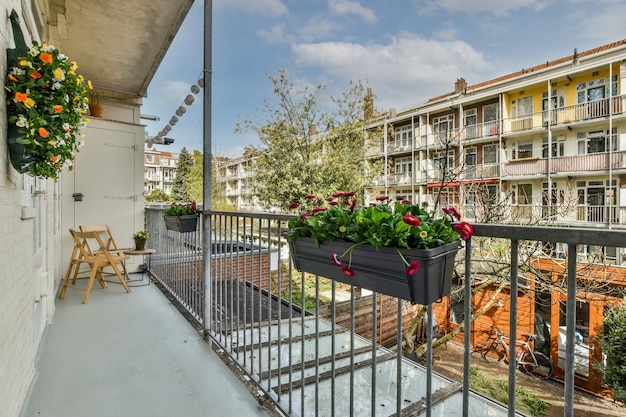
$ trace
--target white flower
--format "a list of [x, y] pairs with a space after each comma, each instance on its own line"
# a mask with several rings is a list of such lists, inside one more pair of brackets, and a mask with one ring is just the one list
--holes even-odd
[[62, 84], [60, 82], [56, 82], [52, 84], [51, 89], [53, 90], [57, 90], [62, 88]]
[[19, 127], [24, 127], [28, 128], [29, 126], [27, 118], [24, 115], [20, 114], [19, 113], [18, 118], [16, 124]]

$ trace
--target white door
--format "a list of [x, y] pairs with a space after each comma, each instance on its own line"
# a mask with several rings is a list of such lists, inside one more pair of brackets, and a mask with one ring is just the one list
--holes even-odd
[[[85, 144], [76, 155], [73, 177], [64, 188], [64, 210], [65, 230], [88, 225], [108, 225], [120, 247], [133, 247], [132, 233], [143, 228], [143, 142], [144, 138], [143, 127], [92, 119], [85, 133]], [[64, 256], [69, 258], [71, 247], [65, 245]], [[67, 232], [68, 242], [71, 246], [71, 238]]]

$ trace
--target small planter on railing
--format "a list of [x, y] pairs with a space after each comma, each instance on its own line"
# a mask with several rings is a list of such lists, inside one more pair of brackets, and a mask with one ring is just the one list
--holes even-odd
[[383, 247], [377, 249], [370, 245], [360, 245], [352, 250], [351, 263], [352, 276], [348, 276], [333, 261], [333, 253], [342, 254], [355, 243], [340, 241], [324, 241], [318, 248], [313, 238], [301, 237], [294, 241], [289, 241], [290, 254], [295, 267], [302, 272], [307, 272], [338, 281], [410, 301], [417, 304], [427, 305], [450, 293], [455, 256], [460, 248], [460, 242], [457, 241], [431, 249], [399, 250], [409, 263], [416, 261], [421, 265], [413, 275], [406, 275], [406, 266], [395, 248]]
[[191, 215], [171, 216], [164, 216], [165, 225], [167, 230], [177, 231], [181, 233], [192, 232], [197, 230], [197, 225], [199, 216], [196, 213]]
[[183, 233], [196, 231], [199, 214], [197, 210], [197, 206], [195, 201], [187, 201], [185, 202], [174, 202], [164, 212], [164, 219], [167, 229]]
[[434, 219], [435, 212], [428, 212], [425, 206], [414, 205], [403, 196], [397, 196], [395, 203], [388, 201], [388, 196], [379, 196], [376, 203], [365, 206], [359, 204], [354, 192], [340, 192], [322, 200], [312, 195], [303, 196], [303, 203], [297, 202], [291, 203], [290, 208], [299, 210], [299, 214], [289, 220], [286, 236], [290, 246], [290, 254], [296, 269], [356, 286], [424, 305], [428, 305], [450, 293], [455, 257], [461, 246], [461, 239], [466, 240], [473, 234], [473, 226], [466, 222], [460, 222], [461, 215], [454, 207], [442, 208], [443, 216]]

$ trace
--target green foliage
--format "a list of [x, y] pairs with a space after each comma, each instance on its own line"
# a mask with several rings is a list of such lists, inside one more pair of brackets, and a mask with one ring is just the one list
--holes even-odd
[[147, 202], [165, 202], [169, 201], [170, 197], [163, 191], [159, 189], [153, 189], [145, 198], [146, 203]]
[[192, 201], [187, 201], [185, 202], [175, 202], [169, 207], [164, 211], [164, 215], [169, 216], [178, 216], [187, 215], [198, 214], [196, 202]]
[[[189, 196], [191, 200], [202, 202], [203, 200], [203, 154], [198, 150], [193, 150], [193, 156], [194, 164], [191, 166], [186, 179], [186, 183]], [[215, 177], [213, 177], [213, 182], [215, 185]]]
[[187, 178], [192, 166], [193, 166], [194, 162], [186, 148], [184, 146], [180, 152], [177, 164], [176, 174], [172, 188], [172, 199], [180, 201], [190, 200], [189, 187], [187, 183]]
[[293, 241], [300, 237], [314, 237], [318, 244], [326, 240], [333, 241], [339, 240], [372, 245], [377, 248], [386, 247], [427, 249], [437, 247], [458, 240], [460, 236], [468, 238], [459, 231], [466, 227], [471, 232], [472, 226], [467, 223], [453, 223], [453, 217], [461, 218], [456, 210], [449, 208], [445, 216], [436, 219], [422, 207], [412, 204], [406, 200], [386, 203], [386, 197], [379, 197], [379, 204], [364, 207], [353, 198], [354, 192], [333, 194], [333, 197], [323, 201], [311, 195], [306, 197], [303, 206], [296, 202], [291, 206], [300, 210], [298, 216], [291, 218], [288, 224], [291, 233], [288, 238]]
[[617, 305], [607, 307], [604, 313], [602, 326], [598, 328], [597, 336], [593, 341], [602, 351], [607, 358], [606, 364], [596, 362], [594, 366], [603, 373], [603, 381], [608, 387], [614, 400], [619, 401], [626, 406], [626, 298], [623, 302]]
[[[380, 170], [365, 161], [365, 151], [370, 140], [366, 128], [368, 120], [364, 120], [364, 110], [369, 96], [361, 83], [351, 83], [348, 90], [337, 97], [323, 98], [322, 94], [325, 88], [321, 85], [298, 88], [289, 80], [285, 70], [280, 70], [277, 77], [269, 77], [273, 85], [274, 101], [265, 101], [266, 119], [259, 122], [248, 118], [236, 128], [239, 133], [250, 130], [257, 134], [262, 146], [249, 148], [255, 164], [253, 180], [254, 192], [263, 206], [285, 209], [290, 202], [299, 199], [308, 194], [322, 194], [330, 189], [363, 191], [374, 175], [378, 175]], [[334, 110], [328, 114], [322, 105], [329, 101]]]
[[[503, 404], [508, 404], [508, 382], [499, 378], [488, 376], [474, 368], [470, 368], [470, 388], [483, 394]], [[515, 397], [515, 402], [516, 410], [534, 416], [546, 415], [548, 404], [542, 400], [532, 391], [520, 386], [516, 386]]]

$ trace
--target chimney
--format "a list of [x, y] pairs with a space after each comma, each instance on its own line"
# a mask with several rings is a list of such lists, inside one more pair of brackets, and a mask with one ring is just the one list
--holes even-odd
[[368, 120], [374, 117], [374, 97], [372, 91], [373, 90], [369, 87], [368, 86], [366, 94], [364, 98], [364, 108], [363, 110], [364, 120]]
[[458, 78], [455, 83], [455, 87], [454, 92], [455, 94], [463, 92], [465, 92], [467, 88], [467, 83], [465, 79], [463, 78]]

